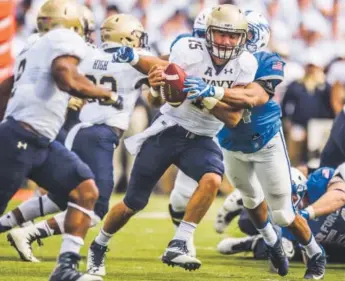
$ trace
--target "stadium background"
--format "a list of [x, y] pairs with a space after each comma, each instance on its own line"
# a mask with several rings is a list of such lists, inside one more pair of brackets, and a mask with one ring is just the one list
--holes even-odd
[[[327, 139], [334, 116], [342, 110], [344, 98], [344, 87], [333, 77], [331, 69], [335, 62], [345, 60], [345, 0], [236, 0], [228, 1], [206, 0], [86, 0], [81, 2], [90, 7], [94, 13], [97, 27], [101, 25], [102, 21], [108, 16], [115, 13], [131, 13], [140, 19], [148, 32], [151, 52], [158, 55], [169, 53], [170, 44], [178, 34], [191, 31], [194, 18], [202, 8], [218, 4], [231, 3], [238, 5], [243, 9], [259, 11], [269, 20], [272, 32], [269, 49], [281, 55], [286, 62], [285, 73], [285, 81], [279, 86], [275, 98], [281, 103], [282, 107], [285, 135], [292, 164], [295, 165], [308, 163], [311, 167], [317, 167], [320, 152]], [[0, 2], [0, 81], [10, 76], [15, 57], [23, 47], [29, 35], [36, 31], [35, 21], [38, 9], [44, 0], [6, 0]], [[122, 145], [115, 154], [116, 169], [115, 176], [116, 192], [124, 192], [133, 161]], [[131, 127], [124, 137], [131, 135], [146, 128], [157, 109], [150, 108], [144, 97], [138, 104], [131, 123]], [[156, 192], [167, 193], [171, 190], [176, 172], [173, 166], [164, 176], [156, 188]], [[95, 40], [98, 44], [100, 40], [98, 30]], [[342, 72], [345, 72], [345, 62], [342, 67]]]
[[[335, 115], [342, 110], [344, 99], [344, 90], [342, 84], [332, 78], [332, 67], [336, 61], [345, 61], [345, 0], [237, 0], [232, 1], [192, 0], [89, 0], [84, 2], [93, 10], [98, 28], [108, 15], [120, 12], [130, 13], [138, 17], [143, 23], [148, 33], [151, 50], [154, 54], [168, 54], [171, 41], [179, 34], [191, 31], [194, 18], [203, 7], [226, 3], [234, 3], [245, 9], [259, 11], [265, 15], [271, 24], [272, 34], [269, 48], [282, 56], [286, 62], [285, 81], [279, 88], [275, 97], [282, 105], [285, 134], [292, 163], [296, 165], [306, 163], [312, 166], [317, 166], [320, 152], [329, 134], [330, 126]], [[223, 199], [218, 197], [197, 231], [196, 242], [198, 252], [204, 264], [201, 270], [187, 275], [179, 269], [174, 270], [162, 266], [158, 259], [172, 234], [173, 227], [168, 218], [167, 208], [168, 198], [154, 195], [147, 209], [122, 230], [110, 245], [112, 250], [109, 254], [109, 280], [230, 280], [279, 280], [267, 272], [266, 261], [255, 261], [247, 256], [237, 256], [231, 259], [224, 258], [214, 250], [221, 237], [212, 230], [216, 212]], [[35, 31], [35, 20], [38, 9], [44, 0], [1, 0], [0, 5], [0, 81], [11, 75], [15, 57], [23, 47], [29, 35]], [[34, 245], [35, 255], [46, 262], [39, 264], [18, 263], [18, 258], [2, 236], [0, 240], [1, 255], [0, 280], [45, 280], [54, 265], [60, 238], [54, 237], [39, 249]], [[121, 145], [114, 158], [116, 170], [116, 192], [124, 192], [133, 160]], [[138, 104], [132, 119], [131, 127], [125, 135], [131, 135], [146, 128], [157, 109], [150, 108], [144, 97]], [[156, 193], [168, 194], [172, 187], [176, 171], [173, 166], [164, 176], [157, 186]], [[344, 280], [344, 266], [330, 265], [328, 269], [326, 280]], [[34, 183], [22, 183], [24, 188], [9, 205], [10, 210], [20, 201], [31, 195]], [[292, 264], [291, 275], [285, 280], [300, 280], [305, 267], [301, 264]], [[233, 236], [241, 235], [234, 221], [228, 232]], [[99, 230], [96, 228], [91, 230], [85, 243], [87, 246]], [[225, 183], [221, 193], [227, 193], [231, 188]], [[85, 256], [88, 247], [84, 247], [81, 255]], [[119, 200], [122, 196], [115, 196], [113, 200]], [[99, 32], [95, 40], [99, 43]], [[345, 73], [345, 62], [341, 72]]]

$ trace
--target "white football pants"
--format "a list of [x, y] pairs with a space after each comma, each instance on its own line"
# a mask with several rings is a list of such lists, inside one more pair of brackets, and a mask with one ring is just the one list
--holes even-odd
[[288, 156], [284, 139], [282, 132], [280, 131], [261, 149], [254, 153], [247, 154], [240, 152], [234, 152], [223, 149], [225, 169], [225, 174], [234, 187], [240, 190], [243, 200], [244, 206], [249, 209], [254, 209], [265, 199], [270, 209], [272, 218], [275, 223], [281, 226], [285, 226], [289, 225], [294, 221], [295, 217], [291, 196], [291, 191], [290, 162]]

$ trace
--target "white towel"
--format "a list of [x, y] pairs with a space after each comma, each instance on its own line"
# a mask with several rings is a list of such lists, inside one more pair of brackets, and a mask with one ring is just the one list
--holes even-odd
[[87, 122], [83, 122], [74, 126], [68, 133], [65, 140], [65, 146], [68, 150], [72, 150], [73, 143], [76, 136], [79, 130], [85, 128], [92, 126], [94, 124]]
[[142, 132], [130, 137], [125, 139], [124, 142], [126, 147], [128, 151], [131, 155], [136, 155], [140, 150], [142, 145], [146, 139], [159, 133], [164, 130], [177, 124], [175, 121], [168, 118], [164, 115], [162, 115], [156, 119], [152, 124], [152, 125]]

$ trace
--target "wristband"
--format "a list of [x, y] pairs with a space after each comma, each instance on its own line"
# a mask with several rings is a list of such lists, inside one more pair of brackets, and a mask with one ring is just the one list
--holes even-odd
[[202, 100], [202, 104], [209, 110], [212, 110], [218, 102], [219, 100], [213, 97], [207, 97]]
[[160, 92], [156, 90], [152, 87], [150, 87], [150, 94], [155, 98], [156, 98], [160, 96]]
[[136, 65], [139, 61], [140, 57], [138, 53], [134, 50], [133, 51], [134, 56], [132, 61], [129, 63], [133, 66]]
[[315, 211], [314, 209], [311, 205], [306, 208], [305, 209], [309, 214], [309, 218], [311, 219], [315, 219]]
[[215, 92], [214, 93], [213, 99], [214, 98], [218, 100], [222, 100], [223, 96], [224, 98], [225, 91], [223, 87], [219, 87], [215, 86], [214, 89]]

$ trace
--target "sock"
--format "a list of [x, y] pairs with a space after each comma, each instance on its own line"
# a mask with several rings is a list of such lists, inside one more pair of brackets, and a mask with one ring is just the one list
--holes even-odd
[[1, 217], [0, 218], [0, 225], [13, 228], [14, 227], [18, 225], [17, 221], [12, 211], [10, 211], [10, 212], [6, 214]]
[[58, 214], [54, 216], [54, 218], [59, 227], [61, 233], [63, 234], [65, 233], [64, 224], [67, 211], [63, 211], [65, 212], [59, 213]]
[[38, 230], [40, 233], [39, 237], [37, 238], [44, 238], [55, 235], [54, 234], [54, 230], [50, 228], [46, 220], [42, 221], [38, 222], [40, 223], [35, 224], [35, 226]]
[[67, 252], [72, 252], [78, 254], [79, 254], [80, 250], [80, 249], [84, 244], [84, 240], [80, 237], [69, 234], [64, 234], [63, 236], [63, 240], [60, 251], [60, 255]]
[[259, 229], [257, 229], [260, 234], [262, 235], [265, 242], [268, 246], [274, 246], [274, 245], [278, 239], [278, 238], [277, 234], [272, 225], [268, 220], [267, 222], [263, 228]]
[[100, 245], [102, 246], [106, 246], [110, 243], [109, 242], [113, 235], [105, 232], [102, 228], [98, 235], [95, 239], [95, 242]]
[[173, 239], [182, 240], [188, 241], [188, 240], [192, 238], [195, 230], [197, 226], [197, 224], [189, 222], [182, 220], [177, 230]]
[[322, 252], [322, 250], [321, 248], [316, 241], [313, 235], [312, 234], [310, 240], [308, 244], [303, 246], [306, 251], [307, 256], [310, 258], [317, 254]]
[[57, 212], [60, 210], [58, 206], [46, 195], [43, 195], [45, 196], [30, 198], [32, 199], [26, 201], [20, 205], [18, 207], [25, 221], [29, 221], [34, 219], [38, 217], [45, 216], [45, 215]]

